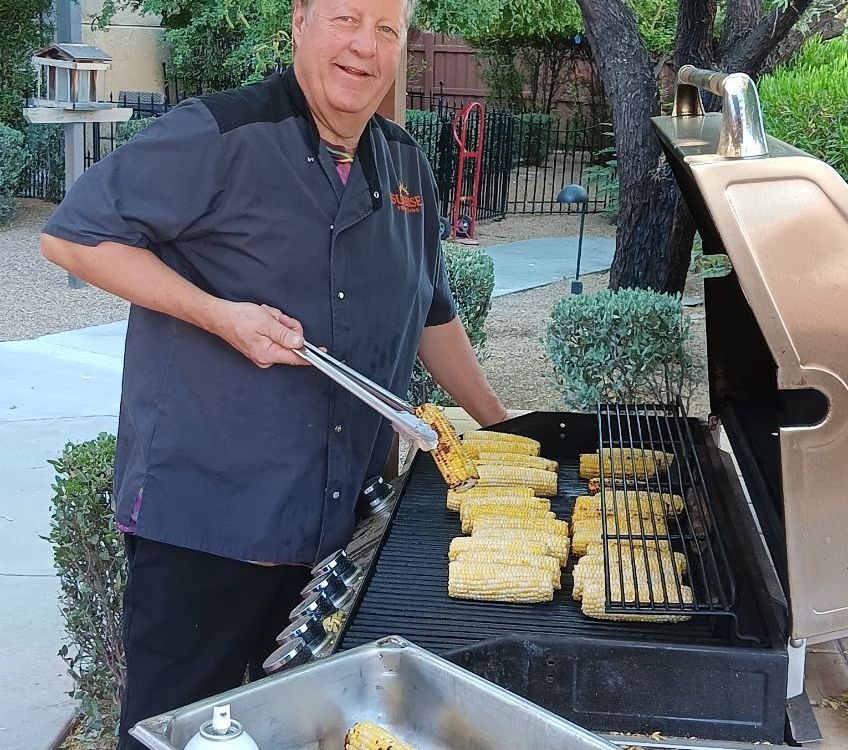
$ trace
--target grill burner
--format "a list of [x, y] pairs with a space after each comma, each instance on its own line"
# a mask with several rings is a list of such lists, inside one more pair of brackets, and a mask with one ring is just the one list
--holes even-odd
[[[339, 639], [339, 650], [346, 650], [394, 632], [590, 729], [706, 736], [723, 739], [780, 741], [783, 735], [786, 658], [761, 611], [748, 574], [740, 571], [737, 583], [737, 613], [742, 631], [756, 637], [760, 645], [740, 643], [728, 617], [696, 617], [685, 623], [665, 624], [596, 621], [585, 617], [571, 596], [573, 560], [564, 572], [562, 588], [551, 603], [530, 605], [469, 602], [447, 597], [448, 549], [451, 538], [460, 535], [459, 517], [445, 508], [445, 485], [428, 454], [419, 454], [415, 459], [354, 608]], [[536, 413], [510, 421], [503, 428], [541, 441], [543, 455], [560, 461], [559, 492], [551, 507], [560, 517], [570, 517], [576, 495], [586, 494], [586, 481], [578, 478], [577, 456], [599, 451], [597, 415]], [[704, 459], [705, 482], [712, 483], [715, 470], [700, 425], [691, 440]], [[747, 567], [737, 556], [738, 546], [725, 539], [729, 561]], [[726, 492], [717, 477], [717, 495]]]

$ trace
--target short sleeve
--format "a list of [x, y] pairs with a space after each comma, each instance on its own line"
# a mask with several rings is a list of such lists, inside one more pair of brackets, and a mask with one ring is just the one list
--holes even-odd
[[191, 98], [160, 117], [85, 172], [71, 188], [44, 228], [44, 233], [73, 242], [94, 247], [105, 240], [133, 246], [153, 248], [160, 243], [201, 236], [212, 231], [224, 191], [224, 157], [219, 130], [215, 119], [204, 103]]
[[441, 230], [439, 210], [438, 188], [429, 163], [421, 150], [418, 161], [423, 162], [422, 172], [429, 176], [429, 188], [426, 192], [428, 200], [425, 201], [425, 235], [426, 249], [429, 256], [434, 258], [433, 269], [433, 298], [425, 322], [425, 326], [441, 325], [450, 322], [457, 314], [455, 303], [450, 287], [441, 240]]
[[444, 256], [439, 239], [438, 257], [435, 271], [433, 299], [426, 319], [425, 326], [441, 325], [450, 322], [457, 314], [455, 303], [450, 287], [445, 265]]

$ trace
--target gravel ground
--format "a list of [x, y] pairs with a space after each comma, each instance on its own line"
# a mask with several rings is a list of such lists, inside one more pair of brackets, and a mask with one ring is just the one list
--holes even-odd
[[33, 199], [22, 199], [20, 210], [10, 226], [0, 230], [0, 341], [5, 340], [34, 338], [42, 335], [125, 319], [128, 314], [129, 304], [95, 288], [72, 289], [68, 287], [66, 272], [45, 260], [39, 253], [38, 237], [41, 229], [54, 208], [53, 204]]

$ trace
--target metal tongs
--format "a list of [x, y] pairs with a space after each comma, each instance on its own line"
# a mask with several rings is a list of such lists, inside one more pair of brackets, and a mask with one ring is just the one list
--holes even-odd
[[304, 341], [303, 348], [292, 350], [298, 355], [362, 401], [390, 421], [398, 434], [426, 451], [433, 451], [438, 446], [438, 434], [428, 424], [416, 416], [414, 407], [394, 394], [308, 342]]

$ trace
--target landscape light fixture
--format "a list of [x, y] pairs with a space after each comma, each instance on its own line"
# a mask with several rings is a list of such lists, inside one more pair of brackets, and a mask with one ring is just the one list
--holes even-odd
[[589, 198], [587, 190], [582, 186], [578, 184], [571, 184], [564, 187], [559, 193], [557, 197], [558, 202], [564, 204], [582, 204], [578, 245], [576, 269], [575, 277], [571, 285], [571, 293], [577, 295], [582, 293], [583, 285], [580, 279], [580, 268], [584, 230], [585, 218], [587, 210]]

